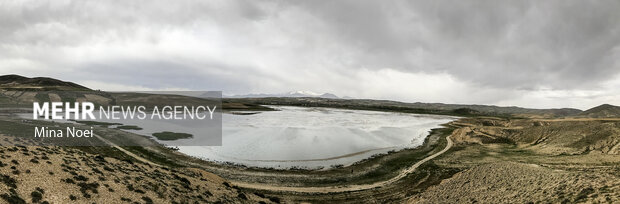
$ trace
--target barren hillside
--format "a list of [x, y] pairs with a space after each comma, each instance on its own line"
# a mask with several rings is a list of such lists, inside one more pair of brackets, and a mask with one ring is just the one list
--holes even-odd
[[66, 147], [36, 147], [8, 146], [15, 137], [1, 137], [3, 145], [0, 149], [0, 200], [10, 203], [65, 203], [73, 200], [82, 203], [184, 203], [205, 202], [212, 203], [216, 202], [233, 203], [268, 203], [279, 202], [278, 198], [268, 198], [259, 194], [247, 193], [227, 183], [224, 179], [203, 170], [192, 168], [170, 168], [155, 166], [131, 160], [123, 160], [87, 153], [78, 149]]

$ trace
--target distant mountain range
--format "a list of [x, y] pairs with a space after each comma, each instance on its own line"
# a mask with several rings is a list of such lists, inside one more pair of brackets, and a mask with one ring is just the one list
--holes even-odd
[[311, 91], [293, 91], [289, 92], [276, 94], [255, 94], [237, 95], [227, 96], [225, 97], [232, 98], [258, 98], [277, 97], [306, 97], [327, 98], [336, 99], [341, 98], [333, 94], [329, 93], [321, 93], [323, 94], [313, 92]]
[[229, 98], [222, 100], [229, 102], [245, 103], [263, 105], [284, 105], [295, 106], [318, 107], [326, 107], [352, 109], [390, 111], [416, 113], [467, 116], [496, 116], [507, 117], [511, 116], [524, 117], [538, 116], [549, 117], [556, 117], [575, 116], [583, 111], [571, 108], [549, 109], [534, 109], [517, 107], [513, 106], [507, 107], [488, 105], [442, 104], [444, 103], [419, 103], [421, 102], [410, 103], [386, 100], [360, 99], [349, 99], [310, 97], [274, 97], [252, 98]]
[[[309, 91], [293, 91], [279, 94], [256, 94], [225, 96], [222, 101], [226, 109], [253, 109], [260, 110], [267, 109], [258, 105], [288, 105], [330, 107], [371, 110], [387, 110], [403, 112], [472, 116], [479, 115], [517, 116], [540, 115], [548, 117], [576, 117], [599, 118], [620, 118], [620, 107], [608, 104], [604, 104], [584, 111], [570, 108], [550, 109], [533, 109], [517, 107], [504, 107], [489, 105], [475, 105], [428, 103], [409, 103], [385, 100], [353, 99], [349, 97], [339, 97], [330, 93], [317, 93]], [[122, 94], [109, 93], [90, 89], [79, 84], [46, 77], [36, 77], [32, 78], [16, 75], [0, 75], [0, 102], [14, 102], [20, 104], [35, 101], [46, 101], [51, 99], [50, 94], [58, 98], [74, 101], [81, 97], [88, 95], [92, 97], [100, 96], [99, 100], [122, 104]]]

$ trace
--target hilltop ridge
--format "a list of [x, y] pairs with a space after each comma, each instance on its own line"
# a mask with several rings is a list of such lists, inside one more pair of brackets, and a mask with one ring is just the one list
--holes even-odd
[[298, 97], [306, 97], [327, 98], [336, 99], [341, 98], [336, 95], [331, 93], [317, 93], [310, 91], [289, 91], [291, 92], [272, 94], [267, 94], [263, 93], [255, 94], [250, 94], [238, 95], [226, 96], [229, 98], [260, 98], [279, 97], [289, 97], [293, 98]]
[[608, 104], [603, 104], [598, 106], [597, 106], [587, 110], [579, 114], [579, 116], [583, 117], [598, 118], [605, 118], [620, 117], [620, 107]]
[[45, 77], [37, 77], [31, 78], [22, 76], [20, 75], [13, 74], [9, 75], [4, 75], [0, 76], [0, 88], [11, 89], [21, 89], [44, 90], [91, 90], [84, 86], [71, 82], [63, 81], [56, 79]]

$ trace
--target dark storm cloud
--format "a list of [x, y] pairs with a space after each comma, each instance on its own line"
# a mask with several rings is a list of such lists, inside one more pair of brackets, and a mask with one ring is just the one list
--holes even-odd
[[[333, 35], [355, 48], [366, 51], [360, 62], [366, 66], [372, 64], [376, 67], [392, 67], [412, 72], [421, 71], [446, 71], [464, 80], [476, 81], [490, 86], [531, 88], [537, 86], [550, 86], [556, 88], [571, 88], [594, 85], [601, 80], [609, 79], [620, 71], [617, 60], [620, 40], [620, 2], [608, 1], [443, 1], [388, 2], [334, 1], [324, 2], [304, 1], [296, 6], [303, 7], [329, 24]], [[418, 48], [435, 62], [430, 64], [418, 65], [407, 60], [409, 55]]]
[[[581, 98], [609, 96], [613, 101], [619, 93], [612, 87], [619, 83], [620, 61], [620, 1], [493, 1], [370, 1], [352, 0], [330, 1], [159, 1], [18, 1], [0, 3], [0, 72], [45, 75], [76, 81], [93, 81], [119, 85], [157, 89], [180, 88], [200, 90], [217, 89], [237, 93], [290, 91], [294, 89], [309, 89], [357, 96], [414, 100], [425, 98], [447, 102], [503, 103], [528, 101], [517, 97], [529, 94], [544, 98]], [[445, 96], [427, 90], [447, 92]], [[370, 90], [374, 87], [391, 90]]]

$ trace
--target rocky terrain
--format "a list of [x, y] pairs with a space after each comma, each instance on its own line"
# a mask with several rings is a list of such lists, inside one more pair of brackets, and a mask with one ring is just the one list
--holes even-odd
[[548, 119], [511, 119], [489, 118], [464, 118], [452, 124], [460, 127], [454, 131], [453, 137], [457, 143], [451, 152], [434, 161], [439, 166], [445, 168], [460, 168], [462, 171], [410, 199], [410, 203], [429, 203], [446, 202], [469, 203], [583, 203], [615, 203], [620, 201], [620, 153], [617, 149], [620, 144], [620, 120], [613, 118], [598, 119], [586, 118]]
[[230, 203], [270, 203], [279, 202], [278, 198], [245, 192], [236, 187], [231, 185], [225, 180], [213, 174], [200, 169], [192, 168], [171, 168], [144, 163], [127, 158], [122, 160], [115, 158], [84, 152], [78, 148], [45, 146], [37, 147], [11, 146], [13, 140], [18, 138], [1, 136], [0, 157], [0, 200], [9, 203], [65, 203], [71, 201], [82, 203]]
[[466, 131], [460, 137], [456, 137], [455, 140], [468, 143], [476, 143], [478, 144], [500, 142], [515, 144], [522, 148], [543, 154], [560, 155], [597, 154], [605, 154], [616, 155], [620, 153], [618, 147], [620, 143], [620, 120], [611, 118], [595, 120], [591, 119], [553, 119], [549, 120], [539, 119], [491, 119], [472, 118], [459, 120], [456, 124], [465, 126], [458, 131]]
[[451, 178], [442, 181], [439, 185], [431, 187], [427, 190], [409, 200], [410, 203], [575, 203], [582, 202], [605, 203], [617, 202], [620, 197], [620, 181], [615, 176], [607, 174], [591, 173], [557, 170], [537, 165], [512, 162], [499, 162], [475, 166], [462, 172], [458, 173]]

